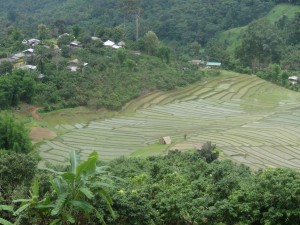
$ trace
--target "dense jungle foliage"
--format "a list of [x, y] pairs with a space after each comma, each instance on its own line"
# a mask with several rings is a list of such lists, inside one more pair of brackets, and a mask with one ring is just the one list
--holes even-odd
[[[214, 161], [208, 164], [200, 151], [183, 153], [175, 151], [165, 156], [151, 157], [146, 159], [138, 158], [121, 158], [113, 161], [106, 165], [97, 162], [98, 156], [93, 152], [87, 160], [81, 162], [74, 151], [70, 157], [70, 164], [67, 168], [35, 170], [34, 161], [28, 156], [20, 154], [11, 154], [1, 160], [4, 166], [13, 157], [18, 157], [18, 163], [10, 173], [4, 172], [6, 168], [1, 168], [0, 184], [8, 179], [15, 189], [8, 192], [1, 189], [0, 208], [0, 223], [4, 221], [14, 221], [18, 224], [105, 224], [134, 224], [138, 225], [163, 224], [167, 225], [180, 224], [287, 224], [299, 224], [300, 183], [300, 174], [290, 169], [267, 169], [255, 172], [242, 165], [237, 165], [229, 161]], [[9, 180], [13, 172], [20, 173], [22, 171], [31, 171], [18, 180]]]
[[220, 0], [216, 1], [196, 0], [181, 1], [175, 0], [162, 1], [156, 0], [151, 1], [135, 0], [115, 0], [111, 1], [105, 0], [75, 0], [55, 1], [43, 0], [41, 1], [27, 0], [21, 4], [19, 0], [12, 0], [1, 3], [2, 26], [7, 26], [8, 23], [19, 27], [28, 35], [32, 35], [32, 31], [37, 25], [42, 23], [55, 26], [55, 24], [62, 23], [67, 26], [72, 26], [76, 24], [91, 30], [98, 26], [103, 27], [114, 27], [123, 24], [126, 28], [127, 37], [134, 38], [136, 8], [140, 8], [139, 17], [140, 31], [143, 36], [148, 30], [152, 30], [163, 40], [172, 41], [183, 44], [187, 44], [195, 41], [203, 45], [219, 31], [248, 24], [253, 20], [259, 18], [268, 12], [275, 4], [284, 1], [240, 0]]

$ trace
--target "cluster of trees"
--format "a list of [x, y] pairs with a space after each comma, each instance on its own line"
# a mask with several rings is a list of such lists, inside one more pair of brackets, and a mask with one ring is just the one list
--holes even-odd
[[[1, 110], [17, 106], [20, 101], [31, 103], [33, 96], [34, 98], [36, 85], [35, 75], [29, 72], [30, 71], [18, 70], [14, 70], [13, 72], [2, 75], [0, 73], [0, 108]], [[0, 66], [2, 68], [3, 62]]]
[[[127, 225], [174, 224], [299, 224], [300, 184], [300, 173], [289, 169], [267, 169], [254, 172], [245, 166], [235, 164], [230, 161], [207, 160], [201, 151], [185, 152], [174, 151], [165, 156], [150, 157], [146, 159], [140, 158], [120, 158], [107, 164], [97, 162], [97, 153], [91, 153], [87, 160], [80, 162], [78, 153], [70, 152], [70, 164], [67, 168], [39, 170], [20, 178], [24, 179], [15, 186], [17, 193], [6, 193], [7, 201], [0, 197], [0, 223], [7, 224], [14, 221], [18, 224], [105, 224], [111, 225], [122, 224]], [[19, 164], [12, 171], [22, 168], [27, 170], [30, 163], [26, 157], [19, 159]], [[7, 185], [3, 183], [11, 174], [2, 172], [6, 169], [0, 168], [0, 180], [6, 189]], [[109, 174], [107, 170], [109, 165]]]
[[61, 2], [57, 1], [42, 0], [38, 4], [33, 1], [29, 1], [25, 4], [19, 4], [17, 0], [4, 3], [0, 10], [5, 17], [1, 20], [3, 27], [12, 24], [24, 29], [25, 36], [32, 35], [32, 32], [37, 25], [42, 23], [51, 25], [51, 32], [65, 31], [66, 27], [72, 27], [75, 23], [94, 31], [95, 26], [108, 27], [114, 27], [120, 25], [124, 28], [124, 34], [132, 40], [136, 40], [150, 30], [154, 30], [162, 39], [172, 42], [177, 46], [190, 44], [195, 41], [203, 45], [209, 40], [218, 32], [230, 28], [245, 25], [267, 13], [276, 3], [274, 0], [225, 0], [221, 0], [210, 2], [205, 0], [195, 1], [191, 0], [187, 1], [172, 0], [163, 2], [158, 0], [149, 1], [135, 0], [102, 1], [90, 0], [88, 2], [80, 1], [65, 1]]
[[[237, 51], [237, 57], [241, 62], [245, 66], [251, 66], [253, 70], [267, 67], [271, 63], [279, 63], [283, 60], [283, 66], [287, 69], [291, 69], [291, 70], [299, 68], [299, 63], [294, 64], [296, 61], [290, 61], [292, 57], [296, 57], [300, 42], [300, 13], [296, 13], [294, 17], [290, 19], [286, 16], [281, 17], [276, 24], [273, 24], [267, 20], [262, 19], [254, 22], [249, 25], [244, 34], [241, 45]], [[290, 51], [291, 49], [295, 49], [291, 55]], [[284, 57], [289, 56], [289, 58], [287, 61]], [[289, 60], [290, 62], [288, 65]]]
[[[36, 173], [37, 167], [38, 157], [33, 154], [33, 148], [31, 144], [31, 141], [28, 135], [28, 132], [23, 123], [17, 122], [15, 118], [7, 112], [3, 111], [0, 114], [0, 184], [0, 205], [7, 205], [12, 204], [12, 200], [21, 193], [22, 193], [29, 188], [34, 177]], [[4, 224], [1, 218], [3, 214], [4, 217], [8, 215], [4, 212], [4, 214], [0, 213], [0, 224]], [[2, 210], [1, 206], [0, 207], [0, 211]]]
[[14, 151], [18, 153], [29, 153], [32, 149], [31, 141], [27, 135], [27, 131], [22, 123], [15, 121], [15, 119], [10, 115], [4, 111], [4, 112], [0, 113], [0, 150]]
[[299, 86], [295, 85], [290, 85], [287, 78], [292, 75], [297, 75], [296, 73], [300, 68], [299, 60], [300, 48], [300, 13], [296, 13], [295, 17], [289, 18], [286, 16], [282, 16], [275, 24], [265, 19], [261, 19], [253, 22], [248, 26], [243, 35], [241, 45], [237, 47], [236, 54], [237, 64], [249, 69], [242, 69], [243, 72], [255, 73], [262, 78], [275, 83], [297, 90]]
[[117, 221], [112, 223], [133, 224], [299, 224], [299, 217], [298, 205], [300, 200], [299, 187], [299, 173], [289, 169], [267, 169], [255, 172], [242, 165], [237, 165], [229, 161], [214, 161], [208, 164], [198, 152], [183, 153], [177, 152], [171, 152], [165, 157], [151, 157], [147, 159], [126, 158], [118, 159], [110, 164], [113, 174], [123, 178], [128, 182], [120, 182], [119, 192], [112, 194]]

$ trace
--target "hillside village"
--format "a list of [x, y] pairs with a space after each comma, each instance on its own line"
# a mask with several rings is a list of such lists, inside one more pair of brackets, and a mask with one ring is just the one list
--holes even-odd
[[[63, 33], [65, 34], [59, 35], [58, 39], [51, 40], [52, 44], [51, 46], [43, 43], [41, 40], [33, 38], [28, 40], [24, 39], [22, 42], [25, 48], [30, 47], [20, 52], [16, 53], [7, 58], [0, 58], [0, 63], [4, 62], [8, 62], [12, 63], [14, 68], [19, 69], [26, 69], [37, 70], [37, 65], [32, 65], [27, 62], [32, 62], [32, 59], [35, 55], [35, 47], [43, 47], [49, 49], [49, 50], [58, 52], [59, 55], [61, 51], [57, 43], [60, 39], [66, 37], [71, 37], [72, 41], [67, 45], [71, 50], [77, 48], [83, 48], [83, 45], [68, 33]], [[73, 59], [67, 62], [66, 69], [72, 72], [76, 72], [82, 69], [89, 64], [86, 62], [81, 62], [77, 59]], [[121, 41], [115, 44], [113, 41], [108, 40], [104, 42], [98, 37], [91, 37], [91, 40], [103, 44], [103, 46], [114, 49], [119, 49], [125, 47], [125, 42]], [[41, 77], [41, 73], [37, 76]]]
[[[58, 36], [58, 39], [51, 39], [51, 45], [44, 44], [41, 40], [34, 38], [28, 40], [24, 39], [22, 42], [25, 48], [30, 47], [20, 52], [16, 53], [7, 58], [0, 58], [0, 63], [7, 61], [12, 63], [14, 68], [19, 69], [26, 69], [37, 70], [37, 65], [32, 65], [28, 62], [33, 62], [32, 58], [34, 58], [35, 54], [35, 48], [39, 47], [43, 47], [48, 49], [53, 52], [55, 51], [59, 54], [61, 54], [61, 50], [57, 44], [60, 40], [66, 37], [73, 40], [68, 43], [67, 45], [70, 50], [80, 48], [84, 48], [81, 42], [77, 41], [74, 36], [73, 36], [68, 33], [65, 33]], [[116, 43], [110, 40], [103, 41], [98, 37], [92, 36], [91, 39], [92, 41], [101, 43], [105, 47], [115, 49], [125, 48], [125, 41], [120, 41]], [[81, 70], [88, 65], [88, 62], [82, 62], [75, 58], [67, 62], [66, 69], [72, 72], [77, 72]], [[222, 63], [220, 62], [213, 62], [202, 60], [192, 60], [189, 62], [195, 65], [204, 67], [208, 69], [211, 68], [217, 68], [221, 67]], [[138, 51], [133, 51], [133, 54], [138, 55], [142, 54]], [[40, 74], [38, 76], [40, 77], [44, 74]]]

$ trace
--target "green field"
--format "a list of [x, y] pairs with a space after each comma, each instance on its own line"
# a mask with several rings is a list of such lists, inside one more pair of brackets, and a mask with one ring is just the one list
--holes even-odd
[[[68, 131], [52, 141], [45, 141], [39, 148], [42, 158], [54, 162], [64, 162], [70, 150], [75, 149], [81, 150], [82, 155], [86, 156], [93, 150], [98, 151], [102, 160], [110, 160], [125, 155], [144, 156], [164, 154], [171, 149], [193, 149], [195, 145], [207, 141], [213, 141], [222, 151], [221, 158], [229, 158], [236, 162], [243, 163], [255, 169], [266, 167], [274, 167], [283, 166], [300, 169], [300, 109], [299, 105], [300, 94], [269, 83], [257, 77], [226, 72], [222, 72], [221, 76], [207, 79], [201, 83], [194, 84], [186, 88], [166, 93], [156, 92], [131, 102], [127, 105], [123, 112], [113, 118], [95, 120], [87, 124], [79, 123], [74, 125], [62, 124], [57, 127]], [[157, 143], [161, 136], [170, 136], [175, 142], [170, 146], [165, 146]], [[187, 134], [187, 140], [183, 140], [184, 134]]]

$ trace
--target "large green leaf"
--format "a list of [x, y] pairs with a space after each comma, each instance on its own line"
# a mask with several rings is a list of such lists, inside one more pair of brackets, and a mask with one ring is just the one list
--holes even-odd
[[96, 164], [98, 160], [98, 153], [94, 151], [90, 154], [88, 159], [80, 164], [77, 168], [76, 171], [76, 177], [79, 178], [82, 174], [86, 174], [91, 173], [95, 171], [97, 167]]
[[2, 218], [0, 218], [0, 224], [5, 225], [12, 225], [14, 224]]
[[38, 205], [34, 207], [37, 209], [46, 209], [53, 208], [56, 206], [53, 204], [50, 204], [46, 205]]
[[96, 168], [96, 172], [100, 174], [105, 173], [107, 173], [107, 169], [111, 167], [108, 166], [101, 166]]
[[55, 203], [55, 207], [54, 208], [51, 212], [51, 215], [54, 216], [59, 214], [64, 205], [67, 200], [69, 193], [63, 193], [59, 195], [58, 196], [58, 197]]
[[12, 212], [13, 210], [13, 206], [7, 205], [0, 205], [0, 211], [4, 210], [2, 211], [8, 211]]
[[74, 218], [71, 214], [67, 214], [66, 217], [68, 222], [72, 224], [74, 224], [76, 222]]
[[61, 220], [60, 219], [57, 219], [53, 220], [50, 224], [50, 225], [54, 225], [58, 224]]
[[96, 210], [95, 209], [95, 214], [96, 216], [99, 220], [102, 225], [106, 225], [106, 224], [103, 218], [100, 213]]
[[72, 182], [74, 181], [76, 177], [74, 173], [66, 172], [68, 173], [63, 173], [65, 174], [61, 175], [64, 180]]
[[99, 190], [100, 196], [104, 198], [105, 199], [107, 203], [111, 205], [112, 204], [112, 200], [109, 194], [110, 193], [107, 193], [104, 189], [100, 189], [102, 190]]
[[30, 207], [30, 205], [32, 204], [29, 203], [25, 204], [15, 211], [14, 214], [16, 216], [20, 215], [23, 211]]
[[89, 188], [79, 188], [79, 191], [85, 195], [88, 199], [93, 199], [94, 198], [94, 194], [92, 192]]
[[23, 202], [22, 203], [28, 202], [32, 202], [32, 199], [16, 199], [18, 200], [13, 200], [14, 204], [15, 203]]
[[48, 168], [40, 168], [41, 170], [45, 170], [50, 172], [54, 174], [60, 175], [64, 173], [59, 171], [58, 171]]
[[101, 196], [102, 197], [104, 198], [107, 204], [106, 204], [109, 211], [113, 219], [114, 217], [115, 219], [115, 214], [111, 206], [112, 204], [112, 200], [109, 194], [110, 193], [108, 193], [103, 189], [99, 191]]
[[32, 198], [38, 200], [39, 194], [39, 183], [37, 179], [35, 179], [32, 187]]
[[94, 209], [94, 208], [90, 203], [83, 201], [77, 201], [73, 200], [75, 201], [70, 201], [70, 204], [75, 208], [80, 211], [83, 211], [87, 213], [91, 213]]
[[73, 150], [73, 151], [70, 152], [70, 159], [71, 169], [71, 173], [76, 174], [76, 170], [80, 163], [80, 155], [78, 151]]
[[111, 184], [102, 182], [95, 182], [91, 184], [92, 187], [99, 188], [106, 188], [111, 189], [115, 188], [115, 186]]
[[65, 187], [62, 179], [60, 178], [62, 177], [59, 177], [55, 178], [52, 180], [51, 181], [52, 186], [55, 192], [59, 195], [65, 192]]

